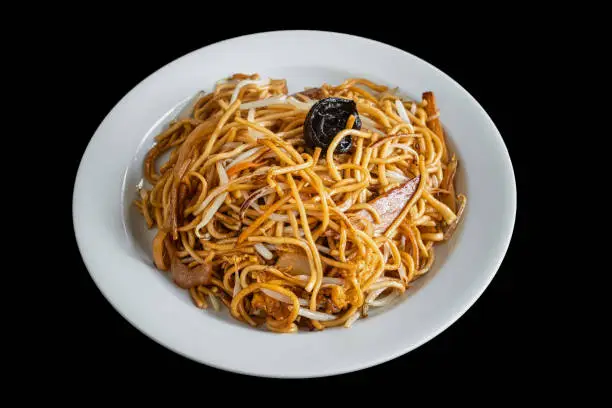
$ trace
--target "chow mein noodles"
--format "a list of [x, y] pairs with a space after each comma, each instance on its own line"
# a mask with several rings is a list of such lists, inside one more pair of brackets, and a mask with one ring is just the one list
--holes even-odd
[[336, 86], [325, 84], [289, 96], [285, 79], [263, 79], [258, 75], [237, 74], [218, 82], [211, 93], [200, 93], [191, 105], [160, 134], [144, 159], [144, 184], [135, 203], [149, 228], [158, 229], [151, 246], [156, 269], [168, 271], [175, 284], [188, 291], [196, 307], [219, 309], [223, 303], [234, 318], [249, 325], [285, 333], [302, 329], [317, 330], [337, 326], [349, 327], [372, 308], [387, 306], [433, 266], [436, 245], [450, 238], [463, 213], [467, 197], [456, 192], [454, 182], [458, 161], [447, 145], [433, 92], [423, 93], [421, 102], [401, 99], [394, 90], [357, 77]]

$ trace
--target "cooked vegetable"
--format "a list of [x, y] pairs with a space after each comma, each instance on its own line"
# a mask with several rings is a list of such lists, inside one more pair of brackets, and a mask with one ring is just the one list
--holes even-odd
[[[361, 130], [361, 122], [357, 110], [356, 103], [352, 100], [334, 97], [322, 99], [315, 103], [308, 113], [304, 123], [304, 138], [308, 146], [312, 148], [320, 147], [325, 152], [337, 133], [345, 129], [349, 118], [352, 114], [355, 118], [352, 129]], [[346, 153], [350, 148], [352, 144], [352, 139], [350, 135], [343, 138], [336, 148], [335, 153]]]

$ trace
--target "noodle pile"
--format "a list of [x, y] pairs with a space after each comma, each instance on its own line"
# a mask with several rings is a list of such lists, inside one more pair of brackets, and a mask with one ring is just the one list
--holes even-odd
[[[159, 230], [153, 242], [153, 259], [158, 270], [170, 271], [177, 285], [188, 290], [197, 307], [218, 309], [223, 302], [234, 318], [253, 326], [263, 325], [274, 332], [296, 332], [298, 328], [313, 329], [349, 325], [368, 314], [369, 308], [388, 305], [433, 266], [435, 245], [450, 238], [467, 202], [465, 196], [455, 193], [454, 182], [457, 160], [447, 147], [432, 93], [424, 93], [421, 102], [402, 100], [390, 89], [359, 78], [349, 79], [337, 86], [328, 85], [289, 96], [285, 80], [260, 79], [259, 75], [238, 74], [217, 83], [213, 92], [200, 96], [188, 117], [178, 118], [156, 138], [144, 161], [144, 176], [149, 186], [140, 189], [135, 203], [149, 227]], [[326, 152], [307, 147], [303, 137], [305, 117], [316, 100], [332, 96], [355, 100], [362, 124], [361, 130], [352, 129], [354, 117], [349, 118], [346, 129], [336, 135]], [[407, 183], [413, 183], [414, 193], [400, 206], [396, 218], [385, 220], [373, 202]], [[353, 145], [347, 154], [334, 153], [335, 145], [349, 134]]]

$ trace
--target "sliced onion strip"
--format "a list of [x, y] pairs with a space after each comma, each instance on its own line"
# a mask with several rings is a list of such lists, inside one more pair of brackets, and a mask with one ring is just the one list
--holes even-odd
[[348, 319], [347, 320], [344, 325], [345, 328], [350, 328], [354, 322], [360, 318], [361, 316], [361, 312], [358, 311], [354, 314]]
[[270, 84], [270, 80], [268, 79], [261, 79], [259, 80], [244, 80], [239, 82], [236, 86], [232, 94], [229, 104], [230, 105], [235, 102], [242, 87], [252, 84], [259, 86], [265, 86]]
[[298, 315], [312, 320], [323, 321], [329, 321], [337, 319], [337, 317], [336, 316], [325, 313], [314, 311], [312, 311], [303, 307], [301, 307], [298, 312]]
[[227, 165], [226, 170], [230, 169], [237, 164], [248, 159], [259, 152], [263, 147], [261, 145], [260, 147], [256, 147], [243, 152], [237, 156]]
[[223, 78], [225, 79], [221, 79], [215, 82], [215, 86], [227, 84], [231, 84], [238, 83], [239, 81], [234, 79], [232, 80], [231, 80], [227, 78]]
[[235, 277], [235, 281], [233, 291], [233, 296], [235, 297], [239, 292], [242, 288], [240, 281], [239, 275], [239, 271], [237, 270], [236, 269]]
[[214, 295], [210, 294], [208, 294], [208, 296], [213, 307], [215, 311], [219, 311], [221, 307], [219, 300]]
[[408, 282], [408, 277], [406, 271], [406, 269], [403, 262], [400, 262], [400, 265], [398, 269], [398, 273], [400, 277], [400, 278], [406, 285]]
[[274, 258], [274, 254], [267, 248], [261, 243], [256, 243], [254, 246], [256, 251], [265, 259], [267, 260], [271, 260]]
[[403, 121], [408, 124], [410, 129], [412, 133], [414, 133], [414, 129], [411, 123], [411, 121], [408, 115], [402, 102], [398, 99], [395, 104], [398, 111], [398, 114]]
[[[251, 195], [246, 198], [241, 206], [239, 215], [241, 220], [243, 220], [247, 209], [253, 205], [255, 201], [262, 197], [275, 192], [273, 188], [269, 186], [264, 186], [254, 191]], [[257, 208], [260, 212], [261, 211], [258, 206]]]
[[304, 102], [299, 101], [293, 97], [289, 97], [286, 101], [290, 104], [301, 110], [309, 111], [312, 107], [316, 101]]
[[325, 254], [329, 254], [330, 253], [330, 249], [329, 248], [319, 244], [316, 244], [317, 249], [321, 252]]
[[409, 181], [409, 178], [403, 174], [396, 171], [390, 170], [386, 170], [386, 174], [387, 178], [402, 183]]
[[[205, 211], [200, 222], [195, 229], [195, 233], [198, 238], [204, 238], [200, 231], [203, 227], [207, 225], [217, 211], [222, 205], [226, 198], [229, 192], [224, 192], [215, 198], [211, 205]], [[219, 186], [227, 185], [229, 181], [226, 171], [220, 161], [216, 162], [216, 166], [219, 177]]]
[[343, 286], [345, 282], [346, 281], [342, 278], [328, 277], [323, 277], [322, 282], [323, 285], [336, 285]]
[[363, 128], [370, 130], [382, 135], [386, 134], [380, 130], [376, 127], [376, 123], [371, 119], [365, 116], [361, 115], [360, 116], [360, 120], [361, 118]]
[[342, 204], [337, 206], [337, 210], [343, 213], [347, 211], [354, 203], [354, 201], [352, 195], [349, 199], [345, 200]]
[[391, 292], [391, 293], [380, 300], [375, 299], [370, 301], [369, 304], [372, 307], [381, 307], [385, 306], [389, 304], [400, 295], [400, 291], [396, 289]]
[[[269, 217], [269, 219], [274, 221], [277, 222], [287, 222], [289, 221], [289, 217], [285, 215], [272, 213]], [[263, 214], [263, 211], [262, 212]]]
[[[256, 139], [263, 137], [263, 135], [261, 132], [249, 127], [248, 132], [250, 136]], [[256, 109], [252, 108], [248, 111], [247, 119], [249, 122], [257, 124], [255, 122], [255, 110]]]
[[[288, 304], [292, 304], [292, 302], [289, 297], [284, 294], [276, 292], [276, 291], [269, 289], [265, 288], [261, 288], [261, 291], [268, 296], [277, 300]], [[304, 299], [300, 298], [298, 298], [299, 304], [302, 306], [306, 306], [308, 305], [308, 301]]]
[[412, 114], [415, 115], [417, 111], [417, 104], [414, 102], [412, 102], [410, 111], [411, 111]]
[[386, 241], [383, 246], [383, 258], [384, 264], [387, 264], [390, 253], [390, 248], [388, 243]]
[[394, 148], [396, 148], [404, 150], [414, 155], [415, 158], [419, 156], [417, 152], [409, 146], [405, 144], [397, 143], [392, 143], [394, 144], [390, 144], [389, 147]]
[[[344, 285], [345, 281], [343, 278], [327, 277], [323, 277], [322, 280], [322, 284], [330, 284], [342, 286]], [[298, 280], [307, 281], [310, 277], [311, 276], [305, 275], [294, 275], [293, 277]]]
[[259, 100], [245, 103], [242, 103], [239, 108], [239, 109], [243, 110], [260, 108], [265, 107], [269, 105], [280, 104], [286, 103], [287, 95], [281, 95], [277, 96]]

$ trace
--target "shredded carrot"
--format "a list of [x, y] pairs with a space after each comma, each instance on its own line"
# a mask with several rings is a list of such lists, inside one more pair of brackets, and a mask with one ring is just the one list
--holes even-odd
[[242, 162], [237, 164], [230, 168], [227, 172], [228, 177], [230, 177], [234, 174], [236, 174], [243, 170], [254, 167], [255, 168], [260, 166], [264, 164], [265, 163], [244, 162]]

